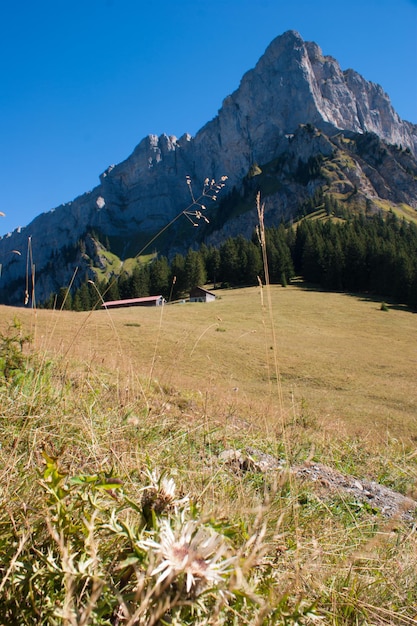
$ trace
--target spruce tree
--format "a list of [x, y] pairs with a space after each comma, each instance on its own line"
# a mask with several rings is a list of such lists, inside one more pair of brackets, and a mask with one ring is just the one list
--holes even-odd
[[188, 291], [195, 287], [203, 285], [206, 283], [206, 273], [202, 255], [198, 252], [190, 249], [186, 256], [184, 269], [185, 273], [186, 287]]
[[166, 299], [169, 295], [170, 287], [170, 268], [166, 257], [162, 256], [162, 257], [153, 261], [150, 267], [150, 295], [163, 295]]
[[174, 257], [171, 264], [170, 275], [170, 283], [172, 287], [172, 297], [174, 300], [185, 295], [187, 288], [186, 276], [185, 271], [185, 261], [184, 256], [178, 253]]
[[220, 263], [221, 261], [219, 249], [214, 247], [210, 247], [207, 255], [205, 260], [206, 266], [207, 279], [213, 283], [214, 287], [216, 286], [216, 283], [219, 277]]

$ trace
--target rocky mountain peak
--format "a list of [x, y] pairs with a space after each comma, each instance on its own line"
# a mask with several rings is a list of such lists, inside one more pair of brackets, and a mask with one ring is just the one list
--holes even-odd
[[373, 132], [389, 143], [406, 145], [417, 155], [416, 127], [408, 123], [402, 123], [392, 106], [388, 96], [379, 85], [369, 82], [352, 70], [342, 71], [337, 61], [332, 56], [324, 56], [319, 46], [312, 42], [304, 42], [298, 32], [288, 31], [274, 40], [268, 47], [254, 69], [245, 74], [237, 91], [225, 100], [220, 116], [234, 105], [240, 119], [251, 119], [253, 128], [259, 123], [264, 125], [253, 137], [254, 142], [258, 139], [257, 135], [265, 129], [265, 124], [269, 125], [268, 132], [277, 137], [281, 133], [293, 132], [300, 123], [310, 123], [325, 130], [330, 126], [336, 129], [358, 132]]
[[[352, 69], [343, 71], [333, 57], [324, 55], [316, 43], [304, 41], [298, 32], [289, 31], [273, 40], [255, 66], [244, 75], [237, 90], [225, 98], [217, 116], [209, 122], [193, 137], [185, 133], [179, 138], [166, 134], [159, 136], [150, 134], [140, 142], [129, 157], [101, 173], [99, 185], [91, 191], [38, 217], [26, 228], [0, 239], [0, 257], [4, 259], [0, 300], [19, 304], [26, 270], [24, 259], [8, 253], [15, 249], [23, 251], [30, 236], [36, 266], [38, 299], [43, 299], [69, 281], [74, 269], [68, 261], [70, 257], [84, 265], [83, 270], [91, 273], [94, 259], [88, 261], [73, 251], [93, 230], [105, 240], [117, 241], [117, 249], [111, 250], [122, 257], [133, 253], [168, 223], [189, 203], [189, 191], [184, 179], [189, 175], [197, 188], [207, 177], [217, 180], [227, 174], [229, 189], [241, 190], [254, 163], [262, 165], [280, 162], [279, 176], [287, 178], [286, 182], [272, 185], [277, 192], [270, 198], [271, 212], [275, 219], [286, 217], [324, 181], [319, 178], [306, 186], [293, 184], [301, 170], [298, 163], [321, 158], [330, 159], [336, 147], [332, 138], [340, 133], [359, 135], [373, 134], [388, 145], [396, 145], [409, 152], [405, 154], [390, 153], [389, 168], [381, 156], [380, 165], [369, 164], [352, 152], [357, 180], [333, 185], [340, 190], [349, 185], [362, 185], [365, 194], [383, 195], [391, 201], [404, 202], [417, 207], [417, 195], [413, 171], [417, 149], [417, 126], [401, 120], [393, 108], [387, 95], [380, 86], [367, 81]], [[228, 231], [226, 219], [221, 219], [224, 229], [217, 234], [217, 242]], [[339, 176], [354, 176], [347, 168], [344, 174], [338, 165]], [[65, 262], [60, 265], [60, 252], [66, 249]], [[245, 218], [234, 224], [235, 233]], [[192, 244], [190, 239], [181, 243], [185, 246]], [[283, 167], [282, 159], [289, 161]], [[175, 242], [177, 251], [181, 242]], [[247, 221], [247, 233], [251, 222]]]

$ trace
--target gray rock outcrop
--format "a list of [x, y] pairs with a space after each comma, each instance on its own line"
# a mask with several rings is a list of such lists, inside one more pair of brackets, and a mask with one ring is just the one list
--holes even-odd
[[[127, 159], [102, 173], [97, 187], [73, 200], [39, 216], [25, 228], [0, 238], [0, 257], [3, 268], [0, 301], [16, 304], [22, 303], [23, 286], [27, 272], [26, 255], [27, 243], [30, 238], [36, 272], [38, 300], [46, 299], [51, 292], [68, 283], [74, 270], [74, 262], [80, 263], [79, 277], [89, 271], [91, 263], [77, 252], [77, 243], [94, 230], [101, 235], [126, 242], [126, 250], [136, 242], [139, 250], [143, 241], [150, 238], [185, 208], [189, 201], [189, 192], [184, 178], [189, 175], [197, 188], [206, 177], [217, 179], [227, 174], [229, 188], [239, 188], [253, 163], [267, 163], [288, 152], [292, 138], [302, 124], [309, 124], [322, 131], [322, 137], [316, 137], [321, 152], [335, 149], [325, 138], [341, 131], [375, 134], [387, 144], [398, 144], [417, 156], [417, 126], [399, 119], [382, 87], [367, 81], [352, 70], [342, 71], [336, 60], [323, 54], [315, 43], [304, 42], [298, 33], [290, 30], [274, 40], [254, 68], [244, 75], [237, 90], [225, 98], [217, 116], [200, 130], [195, 137], [185, 134], [181, 137], [150, 135], [143, 139]], [[298, 198], [293, 189], [272, 201], [273, 215], [290, 215]], [[296, 134], [298, 158], [307, 159], [312, 153], [312, 145], [304, 143]], [[379, 193], [374, 184], [368, 183], [372, 193]], [[16, 249], [22, 252], [20, 257], [11, 252]], [[315, 191], [306, 187], [305, 194]], [[247, 225], [247, 231], [253, 222], [249, 219]], [[417, 191], [411, 199], [417, 201]], [[393, 201], [397, 198], [392, 190]]]

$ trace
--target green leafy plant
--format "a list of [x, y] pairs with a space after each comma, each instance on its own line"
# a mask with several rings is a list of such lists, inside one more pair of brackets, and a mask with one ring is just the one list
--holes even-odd
[[21, 322], [16, 317], [5, 332], [0, 334], [0, 377], [7, 383], [17, 383], [25, 374], [30, 366], [30, 357], [25, 352], [25, 347], [30, 345], [32, 340], [31, 335], [23, 333]]
[[[228, 616], [241, 611], [249, 621], [262, 613], [277, 616], [277, 609], [269, 609], [250, 581], [253, 569], [265, 551], [264, 528], [256, 524], [241, 546], [235, 543], [240, 530], [225, 522], [204, 519], [188, 496], [178, 495], [174, 479], [146, 469], [140, 500], [133, 499], [125, 493], [123, 481], [111, 474], [81, 474], [70, 476], [61, 469], [56, 458], [43, 451], [44, 468], [39, 481], [43, 506], [36, 520], [29, 527], [27, 516], [23, 518], [22, 530], [3, 523], [8, 541], [0, 541], [1, 570], [2, 574], [0, 613], [1, 622], [29, 624], [35, 615], [37, 624], [117, 624], [144, 625], [169, 623], [188, 624], [205, 624], [217, 614], [219, 623], [228, 623]], [[21, 604], [21, 597], [27, 597], [29, 602]], [[295, 612], [301, 616], [299, 606]]]

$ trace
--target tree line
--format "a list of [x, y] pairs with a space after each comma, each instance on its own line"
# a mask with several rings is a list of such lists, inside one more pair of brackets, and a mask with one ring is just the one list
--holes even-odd
[[414, 309], [417, 309], [417, 226], [413, 223], [401, 220], [392, 213], [388, 213], [384, 219], [380, 214], [371, 218], [360, 215], [354, 217], [345, 222], [303, 220], [298, 226], [292, 254], [295, 269], [306, 281], [317, 284], [326, 289], [332, 290], [376, 294], [407, 305]]
[[[296, 225], [267, 228], [265, 234], [269, 279], [271, 283], [286, 286], [296, 275], [327, 290], [371, 293], [401, 302], [417, 310], [417, 228], [415, 224], [397, 218], [392, 212], [384, 216], [380, 215], [369, 216], [359, 215], [343, 220], [326, 219], [322, 220], [302, 219]], [[103, 280], [95, 283], [87, 279], [72, 293], [62, 287], [57, 294], [52, 294], [44, 306], [77, 310], [89, 310], [100, 303], [102, 298], [106, 301], [162, 294], [169, 302], [185, 297], [194, 286], [210, 283], [215, 287], [251, 286], [265, 280], [261, 246], [255, 233], [250, 241], [241, 235], [227, 238], [219, 247], [202, 244], [198, 250], [190, 249], [185, 255], [177, 254], [170, 260], [163, 255], [149, 263], [138, 262], [131, 274], [124, 273], [107, 281]]]

